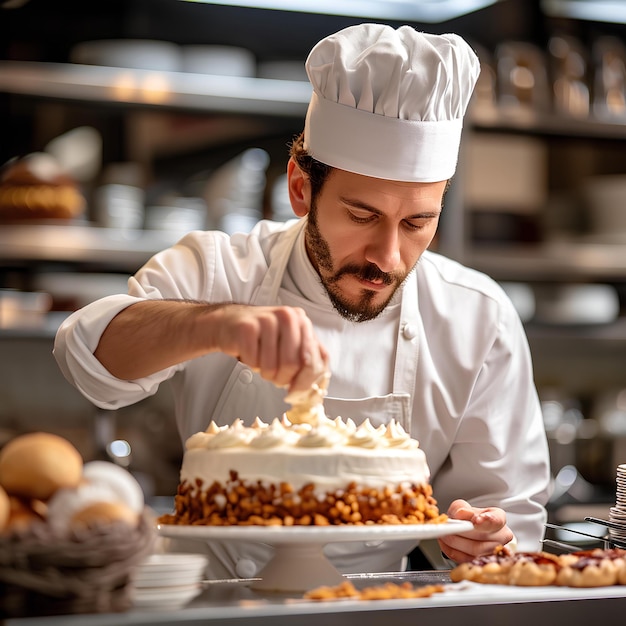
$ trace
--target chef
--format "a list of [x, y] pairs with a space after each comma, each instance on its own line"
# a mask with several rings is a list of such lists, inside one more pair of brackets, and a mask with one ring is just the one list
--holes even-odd
[[[305, 390], [328, 368], [332, 372], [324, 404], [326, 413], [379, 424], [395, 418], [420, 442], [430, 464], [434, 496], [451, 517], [472, 520], [473, 531], [440, 539], [436, 551], [459, 563], [504, 544], [534, 551], [540, 547], [549, 482], [549, 458], [527, 341], [516, 310], [493, 279], [428, 250], [436, 233], [446, 190], [456, 168], [464, 114], [480, 70], [477, 56], [460, 36], [423, 34], [412, 28], [361, 23], [320, 40], [307, 57], [306, 68], [313, 90], [302, 135], [294, 140], [287, 168], [289, 197], [296, 219], [286, 223], [260, 222], [249, 235], [194, 231], [147, 262], [129, 281], [128, 294], [105, 297], [72, 314], [57, 332], [54, 354], [66, 378], [99, 408], [118, 409], [154, 394], [165, 380], [172, 385], [181, 440], [215, 422], [228, 425], [238, 417], [249, 423], [257, 416], [267, 420], [286, 412], [285, 393]], [[342, 572], [396, 570], [415, 542], [333, 543], [325, 549]], [[210, 544], [214, 576], [254, 576], [272, 553], [268, 545]]]

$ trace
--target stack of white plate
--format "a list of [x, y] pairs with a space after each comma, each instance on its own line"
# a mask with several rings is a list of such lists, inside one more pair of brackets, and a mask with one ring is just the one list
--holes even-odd
[[617, 467], [616, 490], [616, 502], [615, 506], [610, 508], [609, 517], [609, 521], [621, 526], [621, 528], [610, 528], [609, 533], [611, 538], [620, 541], [626, 541], [626, 464], [622, 464]]
[[176, 609], [185, 605], [200, 593], [205, 569], [207, 565], [207, 559], [204, 555], [177, 553], [151, 554], [146, 560], [139, 565], [134, 577], [135, 594], [134, 599], [134, 607], [142, 609]]

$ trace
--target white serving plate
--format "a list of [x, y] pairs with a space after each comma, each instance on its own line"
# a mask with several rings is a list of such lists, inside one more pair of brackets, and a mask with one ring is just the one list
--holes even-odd
[[459, 520], [450, 520], [440, 524], [370, 525], [357, 526], [349, 525], [325, 526], [190, 526], [161, 524], [157, 527], [160, 534], [167, 537], [193, 539], [206, 542], [215, 541], [237, 542], [246, 541], [258, 541], [274, 546], [273, 558], [266, 565], [251, 584], [254, 589], [285, 592], [302, 592], [321, 585], [335, 585], [345, 580], [325, 555], [323, 549], [326, 544], [335, 542], [384, 540], [388, 541], [412, 539], [416, 541], [469, 531], [473, 528], [471, 522]]
[[471, 530], [474, 526], [468, 521], [450, 519], [444, 523], [434, 524], [408, 524], [386, 525], [382, 524], [364, 525], [296, 526], [230, 526], [172, 525], [162, 524], [158, 525], [158, 531], [162, 536], [202, 540], [259, 541], [275, 545], [306, 543], [317, 543], [324, 544], [332, 542], [412, 539], [421, 540], [434, 538]]

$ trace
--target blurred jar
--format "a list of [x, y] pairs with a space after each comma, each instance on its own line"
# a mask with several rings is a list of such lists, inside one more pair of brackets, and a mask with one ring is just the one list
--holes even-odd
[[269, 154], [265, 150], [258, 148], [249, 148], [217, 169], [209, 178], [204, 190], [203, 196], [207, 206], [207, 223], [209, 228], [216, 228], [228, 234], [239, 232], [249, 232], [259, 220], [263, 218], [263, 209], [265, 189], [267, 181], [266, 173], [270, 160]]
[[141, 188], [128, 185], [111, 183], [100, 186], [94, 191], [95, 220], [100, 226], [123, 230], [143, 229], [144, 213], [144, 192]]
[[144, 186], [144, 174], [140, 164], [132, 162], [122, 162], [108, 164], [102, 173], [100, 185], [95, 190], [93, 195], [94, 215], [95, 222], [104, 227], [122, 230], [131, 230], [143, 228], [145, 195]]

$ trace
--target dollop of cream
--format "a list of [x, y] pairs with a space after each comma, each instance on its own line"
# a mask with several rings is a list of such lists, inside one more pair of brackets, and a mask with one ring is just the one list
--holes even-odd
[[268, 424], [262, 420], [261, 419], [261, 418], [257, 416], [254, 421], [251, 427], [254, 430], [263, 430], [267, 428], [268, 428]]
[[186, 450], [209, 448], [209, 443], [214, 436], [205, 432], [199, 432], [194, 434], [187, 439], [185, 443]]
[[253, 430], [245, 427], [241, 419], [236, 419], [230, 427], [222, 430], [215, 434], [208, 442], [207, 448], [224, 448], [242, 446], [248, 445], [253, 436]]
[[205, 433], [210, 435], [214, 435], [221, 431], [222, 430], [223, 430], [228, 427], [227, 426], [221, 427], [215, 423], [216, 422], [212, 420], [209, 425], [205, 431]]
[[329, 427], [324, 425], [320, 425], [313, 428], [307, 433], [300, 437], [299, 441], [297, 443], [298, 446], [311, 448], [316, 447], [333, 447], [342, 443], [344, 443], [345, 439], [334, 427]]
[[350, 418], [348, 418], [344, 421], [339, 415], [333, 422], [335, 427], [337, 431], [341, 433], [347, 438], [348, 438], [356, 431], [357, 427], [353, 420]]
[[323, 401], [327, 394], [328, 385], [330, 380], [330, 371], [323, 371], [309, 389], [291, 392], [286, 395], [285, 402], [293, 406], [287, 412], [287, 416], [293, 424], [306, 423], [312, 424], [315, 423], [320, 412], [324, 414]]
[[360, 425], [356, 429], [354, 433], [352, 433], [348, 440], [348, 445], [366, 448], [375, 448], [381, 445], [381, 431], [373, 426], [368, 418]]
[[265, 449], [275, 447], [286, 444], [293, 443], [298, 437], [297, 433], [291, 432], [276, 418], [270, 425], [257, 432], [250, 442], [251, 447], [259, 449]]
[[385, 429], [384, 439], [388, 447], [393, 447], [403, 449], [411, 449], [419, 447], [419, 442], [411, 437], [397, 421], [391, 420]]

